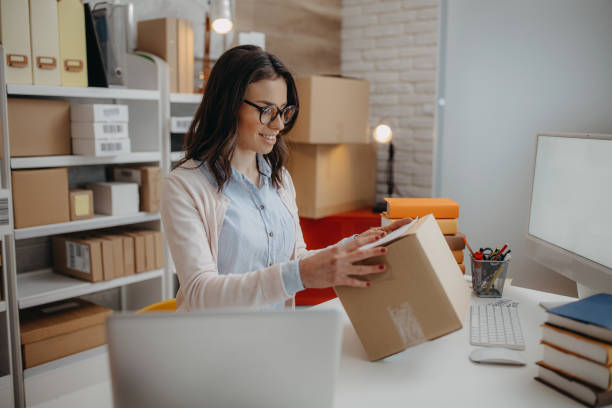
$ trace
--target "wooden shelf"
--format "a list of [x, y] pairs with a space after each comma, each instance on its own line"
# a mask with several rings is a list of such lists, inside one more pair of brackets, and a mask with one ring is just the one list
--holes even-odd
[[156, 221], [160, 219], [159, 213], [152, 213], [140, 212], [130, 215], [117, 216], [97, 215], [90, 219], [60, 223], [46, 225], [26, 228], [15, 229], [14, 236], [16, 240], [55, 235], [66, 233], [82, 231], [119, 226], [152, 221]]
[[42, 157], [33, 157], [11, 158], [11, 169], [17, 169], [45, 168], [54, 167], [64, 167], [94, 165], [116, 164], [135, 163], [158, 162], [161, 160], [161, 153], [157, 152], [137, 152], [129, 154], [116, 156], [101, 157], [72, 155], [46, 156]]
[[39, 271], [17, 274], [18, 307], [21, 309], [57, 301], [89, 294], [134, 283], [162, 277], [164, 273], [164, 269], [160, 269], [117, 278], [112, 280], [93, 283], [73, 278], [63, 275], [55, 273], [52, 269], [44, 269]]
[[7, 91], [9, 95], [39, 96], [52, 97], [84, 98], [105, 99], [142, 100], [160, 100], [160, 92], [157, 90], [148, 90], [116, 88], [82, 87], [41, 86], [39, 85], [27, 85], [7, 84]]
[[170, 102], [173, 103], [196, 104], [200, 104], [203, 98], [203, 94], [195, 94], [175, 93], [170, 93]]
[[4, 301], [0, 301], [0, 313], [6, 311], [7, 305], [6, 307], [6, 302]]

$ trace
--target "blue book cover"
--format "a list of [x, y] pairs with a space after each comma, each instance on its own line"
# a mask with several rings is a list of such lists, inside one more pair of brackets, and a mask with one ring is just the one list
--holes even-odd
[[549, 309], [548, 312], [582, 322], [599, 326], [612, 330], [612, 295], [602, 293], [557, 307]]

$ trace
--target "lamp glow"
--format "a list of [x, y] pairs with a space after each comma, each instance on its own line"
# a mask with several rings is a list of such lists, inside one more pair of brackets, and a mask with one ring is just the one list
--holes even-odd
[[392, 130], [388, 125], [384, 124], [379, 124], [381, 125], [376, 126], [373, 132], [374, 139], [379, 143], [387, 143], [391, 141], [392, 137]]
[[226, 18], [219, 18], [215, 20], [214, 20], [211, 25], [213, 30], [218, 33], [221, 34], [225, 34], [229, 33], [232, 29], [233, 25], [232, 21]]

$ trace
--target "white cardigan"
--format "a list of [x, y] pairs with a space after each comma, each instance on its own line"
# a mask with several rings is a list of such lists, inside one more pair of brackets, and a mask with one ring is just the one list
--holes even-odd
[[[280, 264], [239, 275], [219, 275], [217, 267], [218, 241], [229, 200], [212, 185], [202, 173], [193, 160], [189, 160], [166, 177], [162, 185], [161, 206], [161, 214], [164, 231], [178, 275], [180, 286], [177, 296], [178, 310], [184, 311], [220, 307], [256, 308], [280, 303], [284, 301], [287, 307], [293, 306], [293, 299], [286, 291], [281, 274]], [[299, 222], [295, 191], [289, 172], [283, 169], [283, 184], [278, 190], [279, 196], [294, 218], [296, 234], [294, 250], [291, 259], [299, 259], [307, 254], [306, 248]]]

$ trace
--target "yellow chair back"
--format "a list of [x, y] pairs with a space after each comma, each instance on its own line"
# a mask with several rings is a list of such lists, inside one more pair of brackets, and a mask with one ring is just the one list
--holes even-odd
[[162, 312], [160, 311], [169, 312], [173, 312], [177, 310], [176, 298], [171, 299], [155, 303], [141, 309], [136, 313], [157, 312]]

